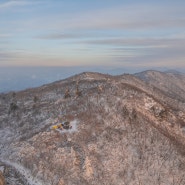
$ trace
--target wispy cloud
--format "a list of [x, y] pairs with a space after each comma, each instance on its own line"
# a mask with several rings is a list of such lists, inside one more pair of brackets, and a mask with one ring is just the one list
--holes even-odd
[[81, 38], [84, 36], [81, 34], [73, 34], [59, 33], [49, 33], [51, 34], [46, 34], [37, 36], [34, 38], [42, 39], [51, 40], [66, 39], [76, 39]]
[[[4, 18], [0, 18], [0, 45], [9, 52], [0, 52], [0, 59], [9, 63], [14, 62], [18, 64], [51, 65], [50, 60], [55, 65], [91, 64], [111, 64], [132, 66], [159, 65], [185, 65], [181, 62], [185, 59], [184, 49], [185, 51], [185, 12], [184, 10], [185, 2], [177, 3], [171, 1], [167, 4], [157, 1], [156, 2], [142, 1], [139, 3], [126, 3], [122, 2], [119, 6], [101, 6], [101, 9], [96, 3], [96, 8], [84, 7], [82, 1], [76, 4], [77, 7], [71, 7], [67, 0], [62, 3], [59, 1], [54, 2], [49, 0], [10, 0], [0, 4], [0, 12], [4, 12]], [[43, 4], [36, 7], [30, 5], [42, 2]], [[24, 48], [27, 51], [17, 52], [16, 49]], [[8, 41], [10, 44], [5, 47], [3, 41]], [[13, 14], [17, 10], [22, 12], [19, 14]], [[25, 52], [30, 50], [30, 54]]]
[[6, 11], [5, 10], [17, 7], [25, 7], [23, 6], [38, 4], [39, 2], [40, 1], [35, 1], [21, 0], [11, 0], [1, 3], [0, 4], [0, 8], [1, 12], [2, 10]]
[[167, 6], [164, 4], [160, 5], [150, 4], [139, 4], [135, 5], [126, 5], [128, 6], [121, 5], [118, 7], [114, 7], [93, 11], [87, 12], [83, 12], [80, 14], [75, 15], [68, 20], [61, 20], [60, 15], [54, 20], [50, 20], [54, 22], [49, 21], [46, 23], [50, 23], [54, 26], [60, 27], [64, 29], [92, 29], [147, 29], [145, 28], [152, 29], [159, 29], [171, 27], [185, 27], [184, 9], [180, 6], [175, 5], [176, 7], [171, 6]]
[[[67, 12], [64, 11], [53, 13], [51, 15], [44, 12], [40, 12], [38, 17], [33, 16], [32, 19], [26, 20], [17, 20], [17, 28], [23, 28], [24, 31], [31, 30], [43, 30], [43, 33], [37, 38], [44, 39], [55, 39], [76, 38], [77, 36], [65, 33], [72, 30], [75, 32], [94, 30], [107, 31], [119, 30], [122, 31], [139, 31], [162, 30], [172, 28], [177, 28], [181, 29], [185, 28], [185, 18], [184, 6], [176, 5], [173, 6], [171, 5], [166, 6], [166, 4], [158, 4], [142, 3], [140, 4], [131, 5], [126, 5], [120, 4], [120, 6], [111, 7], [98, 10], [85, 11], [77, 12], [71, 12], [70, 10]], [[10, 6], [25, 5], [29, 3], [35, 3], [35, 1], [26, 1], [20, 0], [18, 1], [10, 1], [4, 4], [0, 4], [0, 9], [2, 5], [3, 6]], [[50, 34], [45, 34], [48, 30], [52, 30], [55, 32]], [[51, 5], [55, 7], [55, 4]]]
[[116, 38], [98, 39], [94, 40], [82, 41], [88, 44], [103, 45], [121, 46], [129, 47], [130, 46], [135, 46], [136, 48], [141, 47], [145, 47], [152, 48], [150, 47], [158, 48], [162, 48], [170, 46], [185, 44], [185, 37], [184, 39], [180, 38], [150, 38], [145, 37], [141, 38]]
[[93, 45], [97, 47], [103, 47], [104, 45], [105, 49], [108, 45], [107, 52], [107, 54], [112, 60], [113, 61], [120, 65], [135, 66], [135, 67], [140, 66], [154, 66], [152, 67], [161, 66], [168, 66], [173, 67], [177, 65], [185, 67], [185, 63], [183, 63], [185, 58], [185, 52], [184, 54], [185, 46], [185, 39], [173, 38], [169, 39], [161, 38], [151, 39], [153, 38], [135, 38], [129, 39], [119, 38], [116, 38], [112, 39], [99, 39], [95, 40], [85, 41], [84, 42], [89, 45]]
[[0, 9], [9, 8], [11, 8], [17, 6], [23, 6], [29, 4], [29, 2], [28, 1], [20, 0], [10, 0], [12, 1], [3, 2], [5, 3], [0, 3]]
[[0, 32], [0, 39], [7, 38], [13, 37], [12, 36], [12, 34], [1, 34]]
[[14, 56], [8, 52], [0, 52], [0, 59], [3, 60], [7, 58], [9, 59], [10, 58]]

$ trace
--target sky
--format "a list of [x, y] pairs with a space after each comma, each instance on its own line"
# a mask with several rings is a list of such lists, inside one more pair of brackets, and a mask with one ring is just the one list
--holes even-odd
[[0, 67], [25, 66], [58, 66], [62, 67], [87, 66], [95, 66], [135, 68], [174, 68], [185, 69], [185, 0], [88, 0], [0, 0]]

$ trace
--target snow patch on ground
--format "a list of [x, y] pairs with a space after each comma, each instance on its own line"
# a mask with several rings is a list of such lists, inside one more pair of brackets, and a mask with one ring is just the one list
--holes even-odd
[[70, 126], [71, 124], [72, 128], [68, 130], [62, 130], [56, 129], [61, 133], [72, 133], [77, 131], [77, 125], [79, 121], [78, 120], [74, 120], [70, 122]]
[[94, 80], [95, 78], [87, 76], [88, 77], [86, 77], [83, 79], [90, 80]]
[[3, 174], [4, 170], [4, 166], [0, 166], [0, 170]]
[[13, 137], [14, 135], [15, 137], [15, 133], [11, 132], [12, 131], [8, 128], [6, 128], [1, 130], [0, 131], [0, 136], [1, 140], [0, 138], [0, 143], [7, 143], [11, 141]]
[[42, 185], [45, 183], [41, 183], [39, 180], [32, 176], [30, 172], [28, 171], [30, 170], [28, 170], [22, 166], [16, 163], [8, 161], [9, 160], [5, 160], [1, 159], [2, 162], [6, 164], [15, 168], [27, 181], [29, 185]]
[[59, 98], [59, 99], [55, 101], [55, 105], [61, 104], [62, 103], [65, 101], [64, 98]]
[[156, 103], [152, 98], [148, 97], [144, 99], [145, 107], [146, 110], [150, 110], [155, 104], [156, 106]]

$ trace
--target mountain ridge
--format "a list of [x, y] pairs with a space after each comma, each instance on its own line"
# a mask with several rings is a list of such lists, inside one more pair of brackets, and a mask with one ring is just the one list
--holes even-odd
[[[69, 184], [104, 184], [119, 185], [128, 184], [133, 185], [139, 183], [152, 185], [156, 183], [161, 183], [170, 185], [175, 184], [184, 184], [185, 180], [184, 176], [185, 160], [184, 156], [185, 136], [184, 130], [185, 124], [185, 109], [184, 96], [180, 94], [184, 91], [184, 77], [182, 76], [178, 83], [178, 89], [174, 92], [173, 87], [171, 93], [168, 92], [171, 86], [157, 86], [159, 80], [165, 84], [166, 77], [170, 78], [170, 84], [176, 85], [177, 77], [163, 73], [158, 73], [153, 71], [149, 73], [148, 80], [139, 78], [138, 74], [134, 75], [127, 74], [116, 76], [97, 73], [85, 72], [75, 76], [43, 86], [14, 93], [0, 94], [0, 110], [1, 114], [0, 119], [1, 124], [0, 137], [0, 149], [1, 147], [0, 160], [10, 165], [19, 166], [23, 169], [22, 173], [29, 173], [30, 178], [27, 179], [28, 184], [52, 184], [56, 185]], [[55, 120], [69, 121], [74, 129], [73, 131], [68, 131], [52, 130], [52, 126], [58, 122]]]

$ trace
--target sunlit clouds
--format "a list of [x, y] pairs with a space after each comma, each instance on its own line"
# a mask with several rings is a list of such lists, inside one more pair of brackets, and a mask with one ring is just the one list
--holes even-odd
[[71, 1], [61, 1], [41, 0], [37, 1], [21, 0], [0, 1], [0, 66], [93, 66], [97, 66], [134, 67], [159, 67], [180, 68], [185, 67], [185, 30], [185, 10], [184, 12], [185, 3], [179, 0], [175, 1], [135, 1], [126, 1], [116, 0], [84, 2], [83, 0]]

